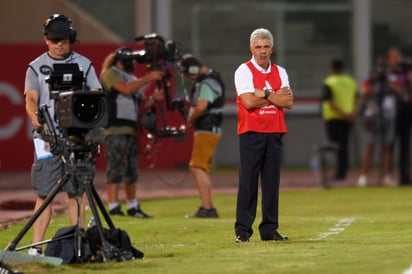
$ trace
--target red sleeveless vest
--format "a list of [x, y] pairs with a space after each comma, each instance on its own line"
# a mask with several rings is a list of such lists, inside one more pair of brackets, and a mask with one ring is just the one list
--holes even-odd
[[[284, 118], [284, 112], [282, 108], [279, 108], [273, 105], [268, 105], [257, 109], [247, 110], [243, 105], [238, 95], [236, 98], [238, 106], [238, 133], [239, 135], [248, 131], [266, 133], [287, 133], [286, 124]], [[273, 64], [271, 66], [271, 72], [267, 74], [262, 73], [255, 68], [251, 61], [245, 63], [252, 73], [254, 86], [257, 89], [264, 89], [267, 81], [272, 89], [277, 91], [281, 86], [281, 80], [277, 65]]]

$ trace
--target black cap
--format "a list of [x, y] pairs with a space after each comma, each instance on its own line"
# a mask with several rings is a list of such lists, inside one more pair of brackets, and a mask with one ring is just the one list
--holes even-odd
[[69, 22], [64, 20], [56, 20], [49, 23], [46, 28], [45, 34], [48, 39], [69, 39], [70, 37], [71, 30]]

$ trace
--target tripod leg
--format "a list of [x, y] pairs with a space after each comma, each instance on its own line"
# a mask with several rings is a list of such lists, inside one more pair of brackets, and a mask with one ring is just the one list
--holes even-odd
[[81, 261], [82, 253], [82, 248], [81, 250], [82, 244], [82, 234], [81, 223], [82, 215], [81, 217], [82, 211], [82, 193], [78, 193], [76, 200], [77, 202], [77, 225], [75, 235], [76, 240], [77, 238], [76, 250], [77, 248], [77, 257], [79, 261]]
[[85, 187], [86, 194], [89, 201], [89, 205], [92, 211], [96, 224], [97, 232], [102, 245], [101, 253], [103, 261], [109, 261], [115, 258], [119, 257], [119, 251], [116, 247], [109, 243], [104, 234], [103, 226], [97, 211], [97, 206], [96, 206], [93, 194], [93, 190], [92, 189], [91, 184], [86, 184]]
[[71, 174], [65, 173], [62, 178], [63, 179], [59, 180], [47, 197], [41, 206], [33, 215], [23, 228], [14, 239], [8, 245], [5, 250], [11, 251], [15, 250], [17, 245], [38, 218], [42, 213], [45, 209], [55, 197], [60, 190], [61, 190], [68, 180]]
[[93, 184], [90, 185], [91, 192], [95, 201], [101, 212], [104, 218], [110, 229], [115, 229], [115, 226], [110, 217], [105, 207], [103, 202], [97, 192]]

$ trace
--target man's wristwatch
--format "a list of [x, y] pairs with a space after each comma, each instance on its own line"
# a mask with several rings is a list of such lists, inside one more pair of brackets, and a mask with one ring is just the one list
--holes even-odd
[[270, 95], [270, 91], [267, 89], [265, 89], [264, 92], [264, 97], [262, 98], [267, 99]]

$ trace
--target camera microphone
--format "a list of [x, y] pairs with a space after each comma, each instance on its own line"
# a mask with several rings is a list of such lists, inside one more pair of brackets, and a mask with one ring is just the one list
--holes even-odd
[[98, 128], [94, 128], [88, 131], [88, 132], [85, 136], [85, 140], [88, 142], [97, 143], [101, 143], [104, 139], [105, 135], [104, 133], [104, 129], [100, 127]]
[[151, 34], [142, 35], [144, 36], [139, 36], [135, 38], [135, 41], [142, 41], [142, 40], [144, 41], [148, 39], [159, 39], [163, 40], [164, 39], [155, 33], [149, 33]]

